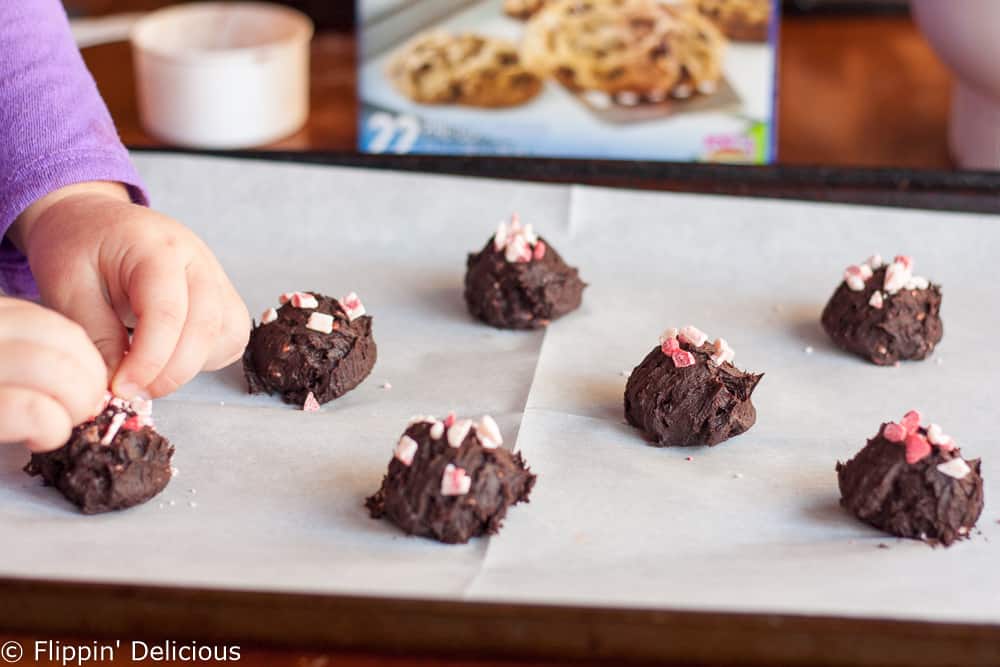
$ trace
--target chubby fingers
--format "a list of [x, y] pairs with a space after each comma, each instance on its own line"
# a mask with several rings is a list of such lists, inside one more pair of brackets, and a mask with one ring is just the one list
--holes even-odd
[[0, 443], [24, 443], [32, 452], [43, 452], [57, 449], [68, 441], [74, 422], [64, 406], [45, 393], [24, 387], [0, 385]]
[[129, 398], [144, 394], [152, 396], [151, 385], [163, 372], [175, 351], [188, 318], [187, 266], [166, 257], [153, 257], [137, 266], [130, 277], [126, 289], [126, 294], [137, 321], [129, 351], [120, 365], [112, 381], [112, 390], [118, 395]]
[[244, 305], [228, 281], [219, 282], [218, 273], [203, 265], [198, 265], [189, 269], [188, 314], [178, 345], [163, 371], [150, 386], [150, 396], [160, 396], [173, 392], [203, 370], [214, 370], [228, 365], [241, 356], [246, 344], [250, 327], [249, 316]]

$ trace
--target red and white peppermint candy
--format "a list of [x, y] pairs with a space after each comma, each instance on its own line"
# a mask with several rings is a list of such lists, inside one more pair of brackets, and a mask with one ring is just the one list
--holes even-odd
[[689, 325], [682, 328], [679, 333], [680, 340], [696, 347], [699, 347], [705, 343], [708, 338], [706, 334], [696, 327]]
[[489, 449], [497, 449], [503, 442], [502, 435], [498, 425], [494, 419], [489, 415], [483, 415], [479, 421], [475, 426], [477, 435], [483, 447]]
[[910, 290], [922, 290], [927, 289], [930, 285], [929, 280], [921, 276], [912, 276], [903, 288]]
[[920, 412], [916, 410], [911, 410], [906, 413], [900, 423], [906, 429], [908, 434], [916, 433], [920, 427], [922, 420], [922, 416]]
[[881, 309], [884, 304], [884, 300], [881, 292], [875, 291], [870, 298], [868, 303], [872, 307], [876, 309]]
[[948, 476], [959, 480], [963, 479], [972, 472], [965, 460], [960, 457], [956, 457], [936, 466], [938, 471]]
[[925, 437], [917, 433], [911, 433], [907, 435], [905, 442], [906, 452], [906, 462], [912, 464], [918, 462], [931, 454], [932, 449], [930, 444]]
[[296, 292], [288, 292], [282, 293], [279, 297], [279, 304], [283, 305], [292, 300], [292, 299]]
[[865, 263], [873, 270], [876, 270], [882, 267], [884, 263], [882, 256], [878, 254], [874, 254], [867, 259]]
[[537, 261], [543, 259], [546, 253], [547, 247], [544, 241], [539, 240], [534, 246], [533, 255], [533, 259]]
[[153, 401], [144, 397], [136, 396], [130, 402], [130, 406], [133, 412], [141, 416], [151, 416], [153, 412]]
[[927, 429], [927, 437], [930, 443], [942, 449], [947, 450], [954, 449], [953, 439], [948, 435], [944, 433], [942, 428], [937, 424], [930, 424]]
[[408, 427], [419, 423], [433, 423], [437, 420], [432, 416], [426, 415], [415, 415], [411, 417], [407, 424]]
[[671, 339], [677, 339], [680, 331], [676, 328], [668, 328], [661, 334], [658, 341], [662, 344]]
[[398, 442], [394, 452], [394, 457], [407, 466], [411, 464], [418, 448], [418, 443], [407, 435], [403, 435]]
[[119, 412], [113, 415], [105, 433], [100, 442], [101, 445], [110, 445], [115, 437], [118, 433], [128, 417], [128, 414], [124, 412]]
[[445, 496], [457, 496], [467, 494], [471, 488], [471, 478], [463, 468], [457, 467], [452, 464], [448, 464], [445, 468], [442, 479], [441, 486], [441, 494]]
[[506, 221], [501, 221], [498, 225], [493, 241], [494, 246], [494, 250], [498, 252], [504, 249], [506, 246], [509, 235], [508, 227]]
[[893, 422], [889, 422], [883, 429], [883, 437], [890, 442], [899, 443], [904, 442], [907, 436], [906, 428], [900, 424]]
[[276, 309], [272, 308], [268, 308], [261, 313], [260, 321], [262, 325], [268, 324], [276, 320], [278, 316]]
[[677, 338], [666, 338], [661, 344], [661, 351], [667, 356], [671, 356], [675, 353], [681, 350], [680, 344]]
[[512, 263], [529, 263], [533, 255], [532, 249], [523, 235], [518, 234], [512, 237], [506, 246], [505, 255], [506, 261]]
[[291, 303], [295, 308], [306, 309], [312, 309], [318, 307], [318, 300], [311, 294], [303, 292], [296, 292], [291, 299]]
[[679, 350], [671, 355], [671, 358], [676, 368], [682, 368], [692, 366], [695, 364], [695, 358], [690, 352], [683, 350]]
[[356, 293], [352, 292], [345, 297], [339, 300], [341, 307], [345, 312], [350, 322], [366, 314], [367, 313], [360, 299]]
[[454, 448], [460, 448], [473, 425], [472, 421], [468, 419], [456, 420], [448, 429], [447, 434], [447, 439], [450, 446]]
[[430, 429], [429, 428], [429, 433], [432, 439], [437, 440], [441, 438], [444, 435], [445, 427], [444, 423], [440, 421], [434, 421]]
[[325, 334], [329, 334], [333, 331], [334, 317], [328, 314], [313, 311], [310, 315], [306, 323], [305, 328]]
[[522, 226], [520, 218], [519, 213], [516, 212], [511, 215], [510, 228], [511, 232], [516, 233], [520, 233], [522, 230]]
[[894, 262], [902, 265], [908, 270], [912, 270], [914, 262], [911, 256], [901, 255], [896, 255], [894, 258]]
[[538, 238], [533, 229], [533, 225], [529, 223], [525, 225], [521, 231], [521, 235], [525, 240], [528, 244], [534, 246], [538, 242]]
[[121, 428], [127, 431], [139, 431], [145, 426], [153, 426], [152, 420], [138, 415], [127, 418], [123, 423]]
[[890, 294], [894, 294], [905, 287], [912, 277], [912, 271], [910, 267], [912, 263], [908, 266], [895, 260], [886, 270], [883, 289]]
[[713, 362], [716, 366], [720, 366], [726, 362], [732, 362], [735, 355], [734, 351], [723, 338], [717, 338], [713, 344], [713, 353], [710, 357]]
[[450, 411], [446, 416], [444, 420], [444, 426], [449, 429], [456, 421], [457, 417], [454, 411]]
[[865, 282], [870, 275], [871, 270], [867, 267], [870, 274], [866, 277], [861, 265], [851, 265], [846, 268], [844, 272], [844, 280], [848, 288], [852, 291], [863, 291], [865, 287]]
[[320, 410], [320, 405], [313, 392], [309, 392], [305, 400], [303, 405], [302, 410], [306, 412], [315, 412]]

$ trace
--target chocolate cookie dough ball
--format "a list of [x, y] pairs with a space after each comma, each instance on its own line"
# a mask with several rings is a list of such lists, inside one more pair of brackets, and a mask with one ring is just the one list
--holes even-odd
[[849, 266], [845, 271], [843, 283], [838, 287], [822, 313], [822, 325], [835, 344], [878, 365], [892, 365], [901, 360], [921, 360], [930, 355], [944, 334], [940, 313], [942, 296], [940, 286], [932, 284], [925, 278], [913, 275], [913, 259], [907, 256], [898, 256], [889, 264], [876, 254], [862, 264]]
[[883, 424], [880, 430], [853, 459], [836, 465], [841, 495], [841, 505], [864, 522], [893, 535], [949, 545], [968, 536], [983, 510], [983, 486], [979, 460], [965, 460], [952, 439], [937, 425], [921, 426], [922, 416], [916, 411], [910, 411], [900, 422]]
[[585, 283], [580, 279], [576, 268], [568, 266], [554, 249], [534, 233], [531, 225], [522, 225], [516, 213], [509, 224], [501, 222], [495, 235], [479, 253], [468, 255], [464, 295], [469, 311], [473, 316], [494, 327], [510, 329], [532, 329], [547, 326], [551, 321], [580, 307]]
[[466, 543], [470, 538], [498, 533], [509, 507], [519, 502], [526, 502], [536, 479], [520, 455], [501, 448], [502, 438], [495, 421], [487, 415], [476, 422], [451, 415], [440, 421], [430, 417], [414, 417], [399, 441], [379, 491], [365, 501], [373, 518], [387, 518], [408, 534], [429, 537], [447, 543]]
[[165, 488], [172, 477], [171, 459], [174, 450], [169, 441], [155, 430], [151, 416], [152, 407], [149, 401], [128, 402], [108, 395], [95, 417], [74, 428], [68, 442], [60, 448], [50, 452], [33, 454], [25, 469], [28, 474], [41, 476], [45, 483], [56, 488], [87, 515], [128, 508], [146, 502]]
[[372, 318], [366, 314], [360, 299], [353, 293], [340, 300], [312, 292], [284, 293], [280, 298], [281, 307], [277, 310], [270, 308], [262, 314], [260, 324], [254, 327], [243, 357], [243, 365], [250, 393], [278, 393], [286, 403], [304, 406], [308, 409], [338, 398], [360, 384], [370, 373], [376, 361], [377, 352], [372, 333]]
[[734, 351], [722, 337], [710, 344], [706, 335], [694, 326], [687, 326], [680, 330], [670, 328], [661, 336], [660, 345], [652, 350], [630, 375], [625, 389], [625, 413], [628, 423], [640, 429], [654, 446], [686, 446], [715, 445], [746, 431], [755, 423], [756, 411], [751, 401], [751, 394], [763, 376], [745, 372], [732, 365]]

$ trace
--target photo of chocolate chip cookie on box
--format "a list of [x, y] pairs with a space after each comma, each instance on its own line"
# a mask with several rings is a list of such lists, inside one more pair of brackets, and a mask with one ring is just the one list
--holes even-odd
[[517, 46], [508, 40], [472, 34], [454, 34], [443, 31], [432, 31], [419, 35], [403, 46], [391, 57], [386, 70], [386, 75], [398, 91], [414, 102], [433, 105], [458, 105], [486, 108], [499, 108], [519, 106], [531, 100], [542, 90], [543, 83], [540, 77], [523, 66]]
[[764, 42], [768, 40], [773, 8], [771, 0], [697, 0], [698, 8], [702, 14], [711, 19], [728, 38], [735, 41], [754, 42]]
[[709, 95], [716, 91], [722, 78], [726, 39], [719, 29], [690, 5], [666, 3], [661, 0], [593, 0], [583, 3], [573, 0], [550, 0], [528, 21], [522, 46], [523, 63], [531, 70], [556, 79], [570, 90], [608, 96], [617, 104], [631, 107], [643, 102], [661, 102], [669, 98], [686, 99], [696, 94]]

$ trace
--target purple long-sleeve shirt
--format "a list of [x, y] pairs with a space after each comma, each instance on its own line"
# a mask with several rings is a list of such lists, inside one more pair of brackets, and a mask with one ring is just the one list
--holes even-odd
[[127, 185], [134, 201], [145, 204], [146, 198], [138, 175], [121, 142], [108, 112], [74, 42], [66, 14], [59, 0], [0, 0], [0, 236], [4, 237], [0, 250], [0, 290], [9, 294], [33, 296], [37, 291], [25, 257], [5, 238], [8, 229], [22, 211], [39, 198], [61, 187], [86, 181], [117, 181]]

